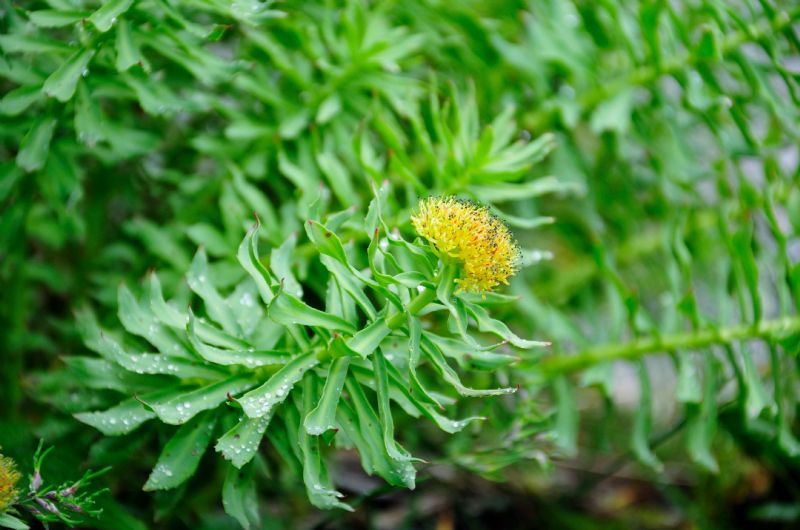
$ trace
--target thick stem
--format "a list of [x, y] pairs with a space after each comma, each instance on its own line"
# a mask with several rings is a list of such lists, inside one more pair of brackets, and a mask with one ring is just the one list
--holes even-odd
[[659, 337], [647, 337], [624, 344], [607, 345], [582, 351], [575, 354], [544, 359], [540, 366], [541, 370], [549, 374], [573, 372], [601, 362], [617, 360], [628, 360], [637, 359], [651, 353], [698, 349], [717, 344], [727, 344], [738, 340], [760, 339], [774, 336], [778, 334], [788, 334], [800, 332], [800, 316], [763, 321], [757, 324], [746, 324], [714, 330], [708, 329], [695, 332], [666, 335]]
[[415, 298], [410, 302], [406, 312], [400, 312], [395, 314], [387, 320], [387, 326], [393, 330], [401, 326], [405, 320], [406, 314], [415, 315], [436, 298], [436, 293], [434, 289], [425, 288], [423, 291], [419, 292]]

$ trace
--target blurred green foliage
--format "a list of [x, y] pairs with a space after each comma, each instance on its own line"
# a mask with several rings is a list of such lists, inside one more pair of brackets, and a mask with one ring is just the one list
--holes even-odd
[[[374, 319], [367, 308], [386, 295], [358, 296], [381, 244], [414, 240], [408, 217], [421, 196], [450, 193], [484, 202], [514, 230], [523, 248], [523, 269], [505, 292], [483, 299], [453, 298], [484, 310], [520, 335], [553, 342], [548, 350], [497, 350], [520, 358], [513, 365], [473, 371], [480, 355], [458, 365], [466, 387], [520, 387], [514, 395], [459, 399], [428, 357], [419, 365], [420, 381], [451, 417], [487, 417], [450, 437], [381, 400], [380, 377], [374, 391], [362, 376], [364, 402], [388, 418], [402, 447], [436, 465], [418, 464], [423, 496], [431, 477], [471, 496], [437, 467], [508, 481], [510, 491], [484, 493], [514, 503], [508, 512], [531, 513], [545, 527], [596, 528], [598, 513], [609, 527], [720, 526], [797, 523], [800, 457], [797, 423], [800, 280], [800, 154], [798, 150], [799, 5], [792, 2], [550, 0], [446, 3], [434, 1], [260, 2], [253, 0], [56, 0], [14, 3], [0, 0], [0, 353], [0, 443], [19, 463], [29, 460], [40, 437], [65, 453], [51, 471], [55, 481], [68, 480], [83, 465], [112, 467], [99, 528], [237, 527], [223, 509], [245, 524], [261, 515], [260, 527], [372, 525], [381, 513], [378, 482], [344, 481], [352, 464], [322, 436], [323, 453], [337, 459], [330, 477], [358, 509], [353, 517], [310, 513], [302, 485], [314, 484], [293, 456], [297, 443], [268, 438], [242, 476], [213, 454], [193, 454], [186, 466], [199, 474], [168, 493], [141, 493], [150, 472], [181, 435], [204, 438], [203, 432], [149, 422], [133, 432], [105, 437], [74, 419], [141, 394], [174, 384], [176, 375], [130, 373], [109, 353], [110, 343], [152, 352], [172, 343], [131, 337], [163, 291], [168, 336], [191, 353], [205, 346], [272, 349], [286, 329], [267, 318], [239, 247], [257, 217], [262, 229], [247, 234], [268, 287], [289, 293], [311, 310], [337, 314], [360, 329]], [[464, 333], [484, 315], [474, 308], [468, 317], [456, 307], [418, 318], [424, 330], [492, 344], [484, 328]], [[304, 378], [286, 410], [309, 411], [330, 373]], [[307, 220], [319, 221], [341, 241], [346, 258], [334, 265]], [[254, 326], [244, 343], [211, 341], [214, 327]], [[381, 269], [408, 290], [421, 263], [401, 260], [402, 270]], [[189, 390], [210, 374], [188, 360], [178, 380]], [[455, 524], [482, 520], [455, 499], [450, 504]], [[631, 495], [626, 480], [648, 485], [626, 502], [605, 492]], [[226, 312], [246, 294], [254, 299], [252, 311]], [[192, 285], [201, 273], [211, 280], [213, 291]], [[372, 358], [360, 369], [380, 372], [382, 363]], [[335, 340], [325, 324], [311, 334]], [[396, 360], [409, 355], [409, 346], [398, 345]], [[351, 382], [347, 402], [360, 394]], [[339, 303], [329, 293], [333, 276]], [[511, 517], [507, 527], [527, 527]], [[414, 525], [413, 507], [403, 524]]]

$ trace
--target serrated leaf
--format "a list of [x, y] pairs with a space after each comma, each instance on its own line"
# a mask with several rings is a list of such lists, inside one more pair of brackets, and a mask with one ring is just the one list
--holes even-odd
[[390, 484], [406, 487], [410, 489], [414, 489], [416, 472], [410, 461], [406, 460], [393, 460], [388, 454], [380, 425], [380, 420], [366, 396], [361, 386], [355, 378], [349, 376], [346, 380], [346, 386], [350, 399], [350, 403], [358, 418], [358, 423], [361, 436], [366, 446], [358, 449], [369, 452], [369, 459], [376, 473], [383, 477]]
[[219, 323], [225, 331], [240, 338], [242, 332], [238, 322], [231, 308], [211, 283], [210, 273], [206, 254], [202, 246], [197, 252], [190, 268], [185, 277], [189, 286], [204, 301], [206, 310], [213, 320]]
[[663, 465], [654, 454], [650, 448], [649, 439], [651, 431], [652, 415], [652, 391], [649, 377], [646, 366], [644, 362], [639, 362], [639, 369], [640, 393], [639, 404], [634, 417], [634, 422], [631, 441], [631, 449], [640, 462], [648, 466], [655, 471], [659, 472], [663, 469]]
[[158, 403], [153, 403], [152, 407], [159, 419], [166, 423], [176, 425], [184, 424], [199, 413], [217, 407], [227, 400], [229, 396], [234, 396], [255, 386], [251, 373], [232, 376], [224, 380], [191, 390], [179, 395], [172, 399]]
[[256, 389], [249, 392], [238, 400], [247, 415], [252, 418], [259, 418], [272, 413], [274, 407], [284, 401], [291, 390], [307, 371], [319, 363], [315, 351], [309, 351], [294, 358], [270, 377], [268, 381]]
[[318, 436], [328, 430], [335, 428], [336, 409], [344, 384], [350, 362], [350, 357], [340, 357], [333, 360], [326, 378], [321, 397], [315, 407], [305, 416], [303, 425], [307, 433], [314, 436]]
[[80, 141], [86, 145], [92, 147], [99, 142], [106, 139], [106, 132], [105, 121], [96, 99], [92, 97], [85, 83], [81, 82], [78, 89], [78, 98], [75, 107], [74, 127]]
[[241, 365], [252, 369], [267, 365], [286, 364], [290, 358], [290, 353], [272, 350], [263, 350], [252, 348], [237, 350], [225, 350], [211, 346], [202, 342], [196, 332], [196, 325], [197, 319], [191, 316], [187, 328], [187, 332], [190, 342], [197, 353], [208, 362], [219, 365]]
[[73, 24], [87, 17], [90, 13], [82, 11], [65, 11], [53, 9], [40, 10], [28, 12], [28, 16], [33, 24], [39, 27], [48, 28], [61, 27]]
[[20, 114], [30, 107], [30, 106], [42, 98], [41, 85], [29, 85], [15, 88], [4, 95], [0, 102], [0, 114], [8, 116], [15, 116]]
[[261, 520], [259, 516], [257, 495], [253, 473], [255, 468], [251, 465], [241, 469], [232, 466], [228, 466], [222, 490], [222, 499], [225, 512], [238, 521], [245, 530], [258, 526]]
[[446, 382], [453, 386], [460, 395], [467, 396], [476, 397], [501, 395], [515, 392], [517, 388], [478, 389], [474, 389], [463, 385], [457, 373], [447, 362], [438, 347], [423, 334], [421, 344], [422, 350], [431, 361], [433, 366]]
[[389, 385], [389, 381], [387, 369], [387, 362], [381, 350], [379, 350], [372, 355], [372, 364], [376, 380], [376, 387], [378, 402], [378, 408], [385, 448], [388, 455], [391, 459], [401, 462], [420, 461], [411, 456], [395, 439], [394, 434], [394, 424], [390, 401]]
[[72, 98], [76, 90], [78, 82], [87, 71], [88, 65], [95, 53], [94, 49], [85, 49], [77, 52], [68, 59], [54, 72], [48, 77], [43, 86], [43, 92], [48, 96], [53, 97], [62, 102], [66, 102]]
[[270, 262], [270, 267], [278, 280], [283, 284], [283, 288], [289, 293], [298, 297], [302, 297], [303, 293], [303, 289], [300, 283], [296, 279], [292, 270], [292, 263], [297, 240], [297, 233], [292, 233], [280, 246], [272, 250]]
[[145, 71], [149, 71], [149, 65], [142, 54], [133, 34], [128, 22], [124, 19], [119, 22], [116, 31], [116, 38], [115, 42], [116, 52], [116, 57], [115, 66], [118, 72], [125, 72], [133, 66], [140, 63]]
[[455, 338], [445, 337], [424, 331], [425, 337], [438, 347], [446, 357], [453, 358], [458, 362], [460, 366], [472, 368], [475, 367], [490, 370], [495, 370], [513, 363], [519, 360], [518, 357], [491, 351], [497, 346], [487, 347], [482, 347], [468, 344]]
[[491, 333], [507, 341], [518, 348], [525, 349], [548, 346], [549, 342], [527, 340], [519, 337], [510, 330], [506, 324], [491, 317], [486, 310], [486, 309], [476, 304], [466, 303], [466, 309], [476, 321], [480, 331]]
[[554, 429], [555, 443], [566, 455], [574, 455], [577, 450], [577, 437], [579, 418], [575, 397], [567, 379], [565, 376], [559, 376], [554, 380], [553, 385], [556, 403], [556, 409]]
[[196, 357], [186, 346], [169, 328], [165, 328], [155, 317], [150, 308], [149, 300], [145, 299], [140, 303], [126, 285], [121, 284], [118, 290], [118, 317], [124, 328], [131, 333], [143, 337], [156, 347], [162, 353], [188, 359], [196, 359]]
[[[344, 495], [334, 489], [328, 473], [327, 468], [320, 452], [319, 436], [309, 436], [303, 427], [297, 425], [297, 443], [302, 455], [303, 479], [309, 499], [314, 506], [324, 509], [339, 508], [349, 511], [353, 511], [352, 507], [338, 500]], [[316, 395], [313, 378], [306, 378], [303, 385], [302, 398], [294, 397], [295, 405], [300, 412], [300, 418], [311, 412]]]
[[352, 333], [355, 331], [353, 324], [335, 315], [310, 307], [296, 297], [281, 290], [273, 298], [268, 309], [268, 316], [274, 321], [285, 325], [300, 324], [313, 327], [318, 327], [330, 330], [341, 331]]
[[274, 296], [271, 285], [273, 284], [270, 274], [259, 260], [257, 245], [257, 237], [260, 227], [257, 222], [247, 233], [239, 246], [237, 253], [237, 260], [253, 279], [264, 303], [270, 304]]
[[50, 144], [57, 121], [55, 118], [45, 117], [35, 123], [22, 140], [16, 159], [17, 164], [23, 169], [28, 172], [36, 171], [42, 168], [47, 160]]
[[[154, 317], [161, 323], [174, 329], [185, 330], [190, 318], [189, 313], [183, 313], [165, 301], [158, 276], [153, 272], [149, 276], [150, 309]], [[195, 332], [198, 339], [214, 346], [236, 350], [249, 348], [247, 342], [231, 335], [201, 319], [194, 319], [194, 326]]]
[[89, 19], [101, 33], [108, 31], [114, 24], [119, 16], [126, 12], [132, 4], [134, 0], [106, 0], [101, 7], [90, 16]]
[[166, 445], [161, 453], [155, 466], [143, 488], [146, 491], [165, 490], [177, 487], [193, 476], [212, 438], [216, 424], [216, 417], [210, 414], [203, 414], [196, 417], [190, 422], [180, 427]]
[[347, 206], [360, 204], [360, 196], [355, 190], [349, 174], [344, 166], [334, 154], [326, 152], [322, 152], [317, 154], [316, 160], [322, 172], [327, 178], [331, 188], [342, 205]]
[[[75, 418], [82, 422], [99, 430], [107, 436], [117, 436], [127, 434], [133, 431], [145, 422], [156, 417], [155, 413], [146, 409], [140, 401], [134, 398], [123, 401], [118, 405], [104, 411], [86, 412], [74, 414]], [[157, 399], [161, 394], [144, 395], [143, 399]]]
[[239, 423], [219, 438], [215, 446], [215, 450], [220, 453], [237, 468], [241, 468], [253, 459], [258, 450], [260, 443], [271, 420], [271, 414], [257, 419], [242, 418]]
[[705, 351], [703, 357], [704, 361], [703, 368], [704, 373], [703, 390], [703, 398], [699, 405], [687, 405], [687, 426], [686, 439], [687, 449], [692, 460], [702, 466], [711, 473], [717, 473], [720, 469], [712, 453], [711, 448], [717, 420], [717, 403], [716, 399], [718, 387], [717, 376], [718, 378], [716, 361], [711, 352]]

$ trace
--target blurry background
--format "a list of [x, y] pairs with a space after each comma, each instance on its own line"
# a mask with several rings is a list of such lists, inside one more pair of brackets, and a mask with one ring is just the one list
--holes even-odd
[[[404, 442], [428, 459], [415, 492], [389, 490], [361, 473], [352, 455], [341, 453], [336, 480], [361, 506], [354, 515], [310, 510], [298, 480], [268, 468], [259, 489], [265, 528], [790, 528], [800, 524], [800, 446], [796, 440], [800, 219], [798, 99], [800, 5], [795, 2], [652, 1], [334, 2], [263, 3], [252, 0], [151, 0], [98, 2], [75, 0], [16, 3], [0, 0], [0, 399], [0, 445], [24, 467], [40, 437], [58, 448], [49, 465], [53, 477], [74, 476], [85, 467], [112, 465], [100, 528], [237, 528], [221, 510], [216, 455], [207, 455], [200, 474], [177, 493], [146, 495], [140, 489], [158, 453], [158, 430], [109, 439], [70, 418], [97, 396], [77, 386], [66, 357], [85, 353], [71, 311], [89, 301], [104, 320], [113, 321], [119, 282], [134, 284], [152, 267], [170, 289], [176, 289], [196, 247], [202, 244], [222, 269], [235, 266], [235, 249], [257, 211], [276, 246], [299, 227], [305, 211], [324, 185], [333, 210], [368, 204], [368, 181], [392, 183], [397, 204], [407, 211], [426, 193], [459, 193], [491, 203], [515, 231], [525, 250], [526, 266], [506, 291], [519, 299], [496, 310], [521, 335], [554, 342], [549, 351], [523, 358], [505, 377], [521, 387], [518, 395], [472, 406], [491, 419], [472, 431], [449, 439], [413, 422], [396, 427]], [[519, 158], [508, 149], [492, 163], [532, 186], [524, 196], [470, 182], [486, 168], [471, 163], [489, 131], [512, 131], [506, 142], [540, 142], [541, 149]]]

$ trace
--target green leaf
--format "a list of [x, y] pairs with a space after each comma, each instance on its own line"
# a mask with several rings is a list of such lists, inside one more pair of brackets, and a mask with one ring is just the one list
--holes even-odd
[[250, 465], [240, 470], [233, 466], [228, 466], [222, 490], [222, 499], [225, 512], [238, 521], [241, 526], [246, 530], [252, 527], [259, 527], [261, 520], [258, 509], [258, 501], [254, 478], [254, 466]]
[[16, 88], [6, 93], [0, 101], [0, 114], [8, 116], [15, 116], [20, 114], [37, 101], [41, 99], [42, 94], [41, 89], [42, 87], [38, 85], [29, 85]]
[[245, 418], [241, 419], [239, 423], [219, 438], [215, 446], [215, 450], [220, 453], [237, 468], [241, 468], [253, 459], [258, 450], [261, 441], [271, 419], [271, 414], [257, 419]]
[[711, 352], [705, 351], [704, 356], [704, 365], [703, 398], [699, 405], [687, 404], [687, 422], [686, 439], [687, 449], [692, 459], [711, 473], [717, 473], [720, 469], [711, 451], [711, 447], [717, 419], [717, 403], [716, 399], [718, 387], [717, 379], [718, 375], [717, 364]]
[[752, 354], [746, 346], [742, 347], [741, 355], [743, 362], [743, 373], [744, 377], [746, 398], [746, 411], [749, 418], [756, 418], [764, 409], [769, 404], [770, 400], [761, 378], [759, 371], [753, 359]]
[[211, 441], [216, 423], [216, 417], [209, 414], [204, 414], [195, 417], [192, 421], [180, 427], [166, 445], [161, 453], [155, 466], [143, 488], [145, 491], [149, 491], [173, 489], [183, 483], [194, 475], [201, 459]]
[[176, 425], [184, 424], [200, 412], [218, 407], [229, 398], [251, 388], [255, 385], [251, 374], [241, 374], [232, 376], [222, 381], [216, 382], [181, 394], [167, 401], [152, 404], [153, 409], [158, 417], [165, 423]]
[[116, 36], [115, 47], [117, 52], [115, 66], [118, 72], [125, 72], [133, 66], [140, 63], [145, 71], [149, 71], [149, 66], [141, 52], [130, 27], [129, 23], [124, 19], [119, 22], [116, 31]]
[[579, 418], [577, 409], [577, 405], [573, 391], [570, 387], [569, 382], [565, 376], [558, 376], [553, 383], [553, 388], [555, 393], [556, 405], [555, 423], [554, 426], [555, 444], [559, 448], [568, 456], [574, 455], [577, 450], [577, 438]]
[[317, 154], [316, 160], [322, 172], [327, 178], [331, 188], [342, 205], [347, 206], [353, 205], [357, 206], [361, 205], [360, 196], [355, 190], [349, 174], [343, 164], [332, 153], [326, 152], [322, 152]]
[[244, 395], [239, 401], [246, 414], [251, 418], [259, 418], [272, 413], [274, 407], [284, 401], [291, 390], [307, 371], [319, 363], [315, 351], [309, 351], [296, 357], [282, 367], [262, 385]]
[[473, 196], [482, 201], [492, 203], [521, 200], [534, 198], [549, 194], [559, 194], [581, 192], [581, 188], [572, 183], [564, 182], [553, 176], [547, 176], [522, 183], [507, 183], [499, 182], [483, 185], [472, 185], [468, 188]]
[[16, 159], [17, 164], [23, 169], [28, 172], [36, 171], [42, 168], [46, 162], [49, 151], [50, 144], [57, 121], [57, 119], [46, 116], [35, 123], [22, 140]]
[[202, 223], [196, 223], [188, 227], [186, 231], [190, 239], [199, 247], [204, 247], [211, 255], [219, 257], [226, 257], [231, 253], [231, 248], [227, 241], [217, 228], [210, 224], [201, 222]]
[[50, 39], [13, 34], [7, 35], [0, 35], [0, 45], [7, 54], [19, 53], [42, 54], [67, 54], [73, 52], [73, 48], [64, 43]]
[[75, 106], [75, 110], [74, 127], [80, 141], [89, 147], [93, 147], [99, 142], [105, 140], [107, 136], [105, 121], [97, 101], [90, 93], [86, 83], [80, 82], [78, 90], [78, 99]]
[[28, 16], [33, 24], [39, 27], [46, 28], [62, 27], [73, 24], [87, 17], [90, 13], [82, 11], [66, 11], [51, 9], [40, 10], [28, 12]]
[[12, 530], [26, 530], [30, 528], [25, 522], [7, 513], [0, 513], [0, 527], [8, 528]]
[[732, 245], [738, 259], [751, 300], [752, 315], [753, 321], [756, 323], [760, 321], [762, 314], [761, 300], [759, 290], [759, 275], [758, 266], [754, 255], [752, 246], [753, 230], [752, 226], [744, 226], [732, 236]]
[[265, 304], [270, 304], [274, 296], [272, 289], [273, 282], [270, 274], [259, 260], [257, 245], [257, 237], [260, 226], [257, 222], [248, 232], [238, 248], [237, 259], [242, 266], [254, 280], [260, 295]]
[[467, 330], [467, 317], [463, 305], [459, 303], [460, 301], [454, 299], [455, 291], [457, 285], [455, 281], [458, 275], [459, 267], [455, 262], [445, 262], [442, 267], [438, 284], [436, 288], [436, 295], [439, 302], [447, 308], [450, 314], [451, 320], [460, 336], [467, 342], [474, 344], [475, 340], [469, 334]]
[[348, 348], [364, 358], [369, 357], [379, 346], [384, 339], [392, 331], [387, 327], [385, 318], [378, 318], [364, 328], [353, 335], [347, 342]]
[[407, 462], [415, 460], [420, 461], [414, 458], [395, 440], [394, 433], [394, 425], [390, 402], [389, 381], [387, 369], [387, 362], [382, 352], [378, 349], [372, 357], [372, 364], [374, 373], [375, 373], [379, 415], [382, 427], [384, 443], [388, 456], [394, 460], [401, 462]]
[[283, 284], [283, 288], [289, 293], [298, 297], [302, 297], [303, 291], [301, 284], [296, 279], [292, 270], [292, 262], [294, 258], [294, 253], [297, 241], [297, 234], [293, 233], [277, 248], [272, 250], [270, 262], [270, 267], [278, 280]]
[[337, 92], [335, 92], [329, 96], [322, 102], [317, 110], [315, 121], [321, 125], [327, 123], [341, 111], [342, 107], [342, 102]]
[[640, 462], [648, 466], [656, 472], [661, 472], [663, 465], [651, 450], [649, 444], [649, 439], [651, 431], [652, 399], [652, 393], [649, 376], [644, 362], [639, 362], [640, 393], [639, 404], [634, 417], [634, 422], [631, 443], [631, 449]]
[[214, 368], [194, 363], [179, 357], [172, 357], [163, 354], [139, 353], [132, 353], [126, 350], [121, 344], [105, 334], [90, 321], [92, 317], [85, 312], [81, 312], [76, 315], [84, 342], [92, 349], [107, 359], [132, 372], [139, 374], [156, 374], [169, 375], [188, 379], [193, 378], [219, 380], [225, 373]]
[[363, 290], [357, 277], [345, 266], [338, 261], [326, 255], [321, 255], [320, 259], [323, 265], [329, 270], [336, 280], [338, 285], [352, 298], [367, 316], [368, 319], [372, 320], [376, 318], [377, 313], [372, 303]]
[[517, 388], [477, 389], [473, 389], [463, 385], [457, 373], [447, 362], [438, 347], [423, 334], [421, 343], [423, 352], [428, 356], [434, 367], [444, 380], [455, 388], [460, 395], [474, 397], [493, 396], [507, 394], [515, 392]]
[[[439, 411], [443, 407], [432, 405], [421, 401], [411, 394], [409, 390], [409, 384], [399, 374], [397, 370], [392, 364], [388, 362], [387, 367], [389, 375], [389, 391], [391, 399], [401, 406], [405, 412], [414, 417], [421, 415], [430, 419], [442, 430], [448, 433], [453, 434], [462, 430], [473, 421], [484, 420], [484, 417], [470, 417], [460, 420], [453, 420], [442, 415]], [[359, 380], [363, 384], [367, 386], [375, 386], [375, 381], [374, 373], [370, 370], [353, 363], [350, 370]]]
[[687, 352], [678, 356], [678, 379], [675, 392], [677, 401], [687, 403], [699, 403], [702, 399], [702, 386], [696, 370], [693, 357]]
[[118, 290], [118, 317], [124, 328], [129, 332], [144, 338], [158, 349], [161, 353], [191, 360], [197, 359], [196, 355], [192, 353], [189, 349], [169, 328], [164, 327], [152, 312], [148, 298], [144, 298], [141, 302], [137, 301], [133, 294], [125, 285], [121, 284]]
[[[309, 499], [314, 506], [324, 509], [337, 508], [353, 511], [350, 506], [337, 500], [344, 496], [334, 489], [331, 482], [324, 462], [320, 453], [319, 436], [309, 436], [302, 426], [298, 426], [297, 431], [298, 444], [301, 450], [303, 463], [303, 479]], [[315, 398], [314, 379], [306, 378], [303, 385], [302, 404], [298, 403], [299, 398], [294, 399], [301, 412], [301, 417], [306, 416], [311, 412]]]
[[305, 417], [303, 425], [307, 433], [314, 436], [318, 436], [335, 427], [336, 408], [342, 391], [350, 362], [350, 357], [340, 357], [333, 360], [326, 378], [322, 394], [314, 409], [309, 412]]
[[114, 24], [119, 16], [126, 12], [132, 4], [134, 0], [106, 0], [101, 7], [90, 16], [89, 19], [101, 33], [107, 32]]
[[506, 324], [489, 316], [486, 309], [476, 304], [465, 303], [467, 310], [477, 322], [479, 331], [491, 333], [507, 341], [511, 344], [522, 349], [528, 349], [549, 346], [549, 342], [535, 341], [520, 338], [510, 330]]
[[621, 134], [625, 134], [630, 127], [631, 119], [631, 110], [633, 105], [634, 93], [633, 89], [626, 89], [618, 92], [608, 99], [600, 103], [595, 109], [592, 114], [590, 126], [592, 131], [597, 134], [607, 131], [612, 131]]
[[294, 296], [280, 289], [269, 304], [268, 315], [274, 321], [285, 325], [298, 324], [351, 333], [355, 331], [353, 324], [335, 315], [318, 310], [309, 306]]
[[[190, 319], [190, 315], [179, 311], [164, 300], [160, 282], [156, 273], [152, 272], [149, 276], [150, 310], [157, 321], [174, 329], [185, 330]], [[193, 328], [197, 339], [216, 346], [237, 350], [246, 349], [250, 346], [245, 340], [231, 336], [220, 329], [200, 319], [194, 319]]]
[[225, 350], [211, 346], [202, 342], [196, 332], [196, 327], [197, 320], [194, 316], [190, 316], [187, 332], [190, 342], [197, 353], [208, 362], [219, 365], [241, 365], [252, 369], [267, 365], [286, 364], [290, 358], [290, 353], [272, 350], [265, 350], [250, 348], [239, 350]]
[[366, 446], [358, 449], [369, 452], [369, 461], [376, 472], [391, 484], [406, 487], [410, 489], [414, 488], [416, 472], [409, 459], [394, 460], [389, 456], [380, 426], [380, 420], [366, 396], [361, 386], [355, 378], [349, 376], [346, 381], [346, 387], [350, 398], [351, 406], [355, 410], [360, 433]]
[[360, 305], [370, 319], [374, 318], [375, 310], [361, 289], [360, 283], [368, 286], [383, 296], [399, 308], [403, 307], [398, 296], [379, 283], [367, 277], [349, 263], [345, 249], [337, 235], [322, 224], [310, 219], [305, 225], [306, 232], [309, 238], [323, 255], [320, 260], [335, 276], [341, 287], [347, 291]]
[[187, 283], [192, 290], [204, 300], [206, 310], [213, 320], [219, 323], [226, 332], [237, 337], [242, 337], [242, 331], [236, 318], [231, 308], [217, 291], [212, 284], [206, 253], [202, 247], [197, 252], [190, 268], [186, 275]]
[[54, 72], [48, 77], [43, 86], [43, 92], [48, 96], [53, 97], [62, 102], [66, 102], [72, 98], [75, 92], [78, 82], [88, 71], [88, 65], [96, 51], [92, 49], [85, 49], [78, 51], [68, 59]]
[[507, 366], [519, 360], [519, 358], [512, 355], [492, 352], [498, 346], [482, 347], [468, 344], [455, 338], [443, 337], [426, 331], [424, 333], [427, 339], [440, 349], [445, 356], [455, 359], [461, 367], [470, 368], [479, 368], [489, 370], [495, 370], [499, 368]]
[[[128, 399], [113, 407], [104, 411], [86, 412], [77, 413], [73, 416], [80, 421], [97, 429], [107, 436], [117, 436], [127, 434], [133, 431], [145, 422], [156, 417], [155, 413], [146, 409], [142, 402], [136, 399]], [[142, 400], [148, 401], [153, 400], [165, 395], [164, 391], [142, 395]]]

